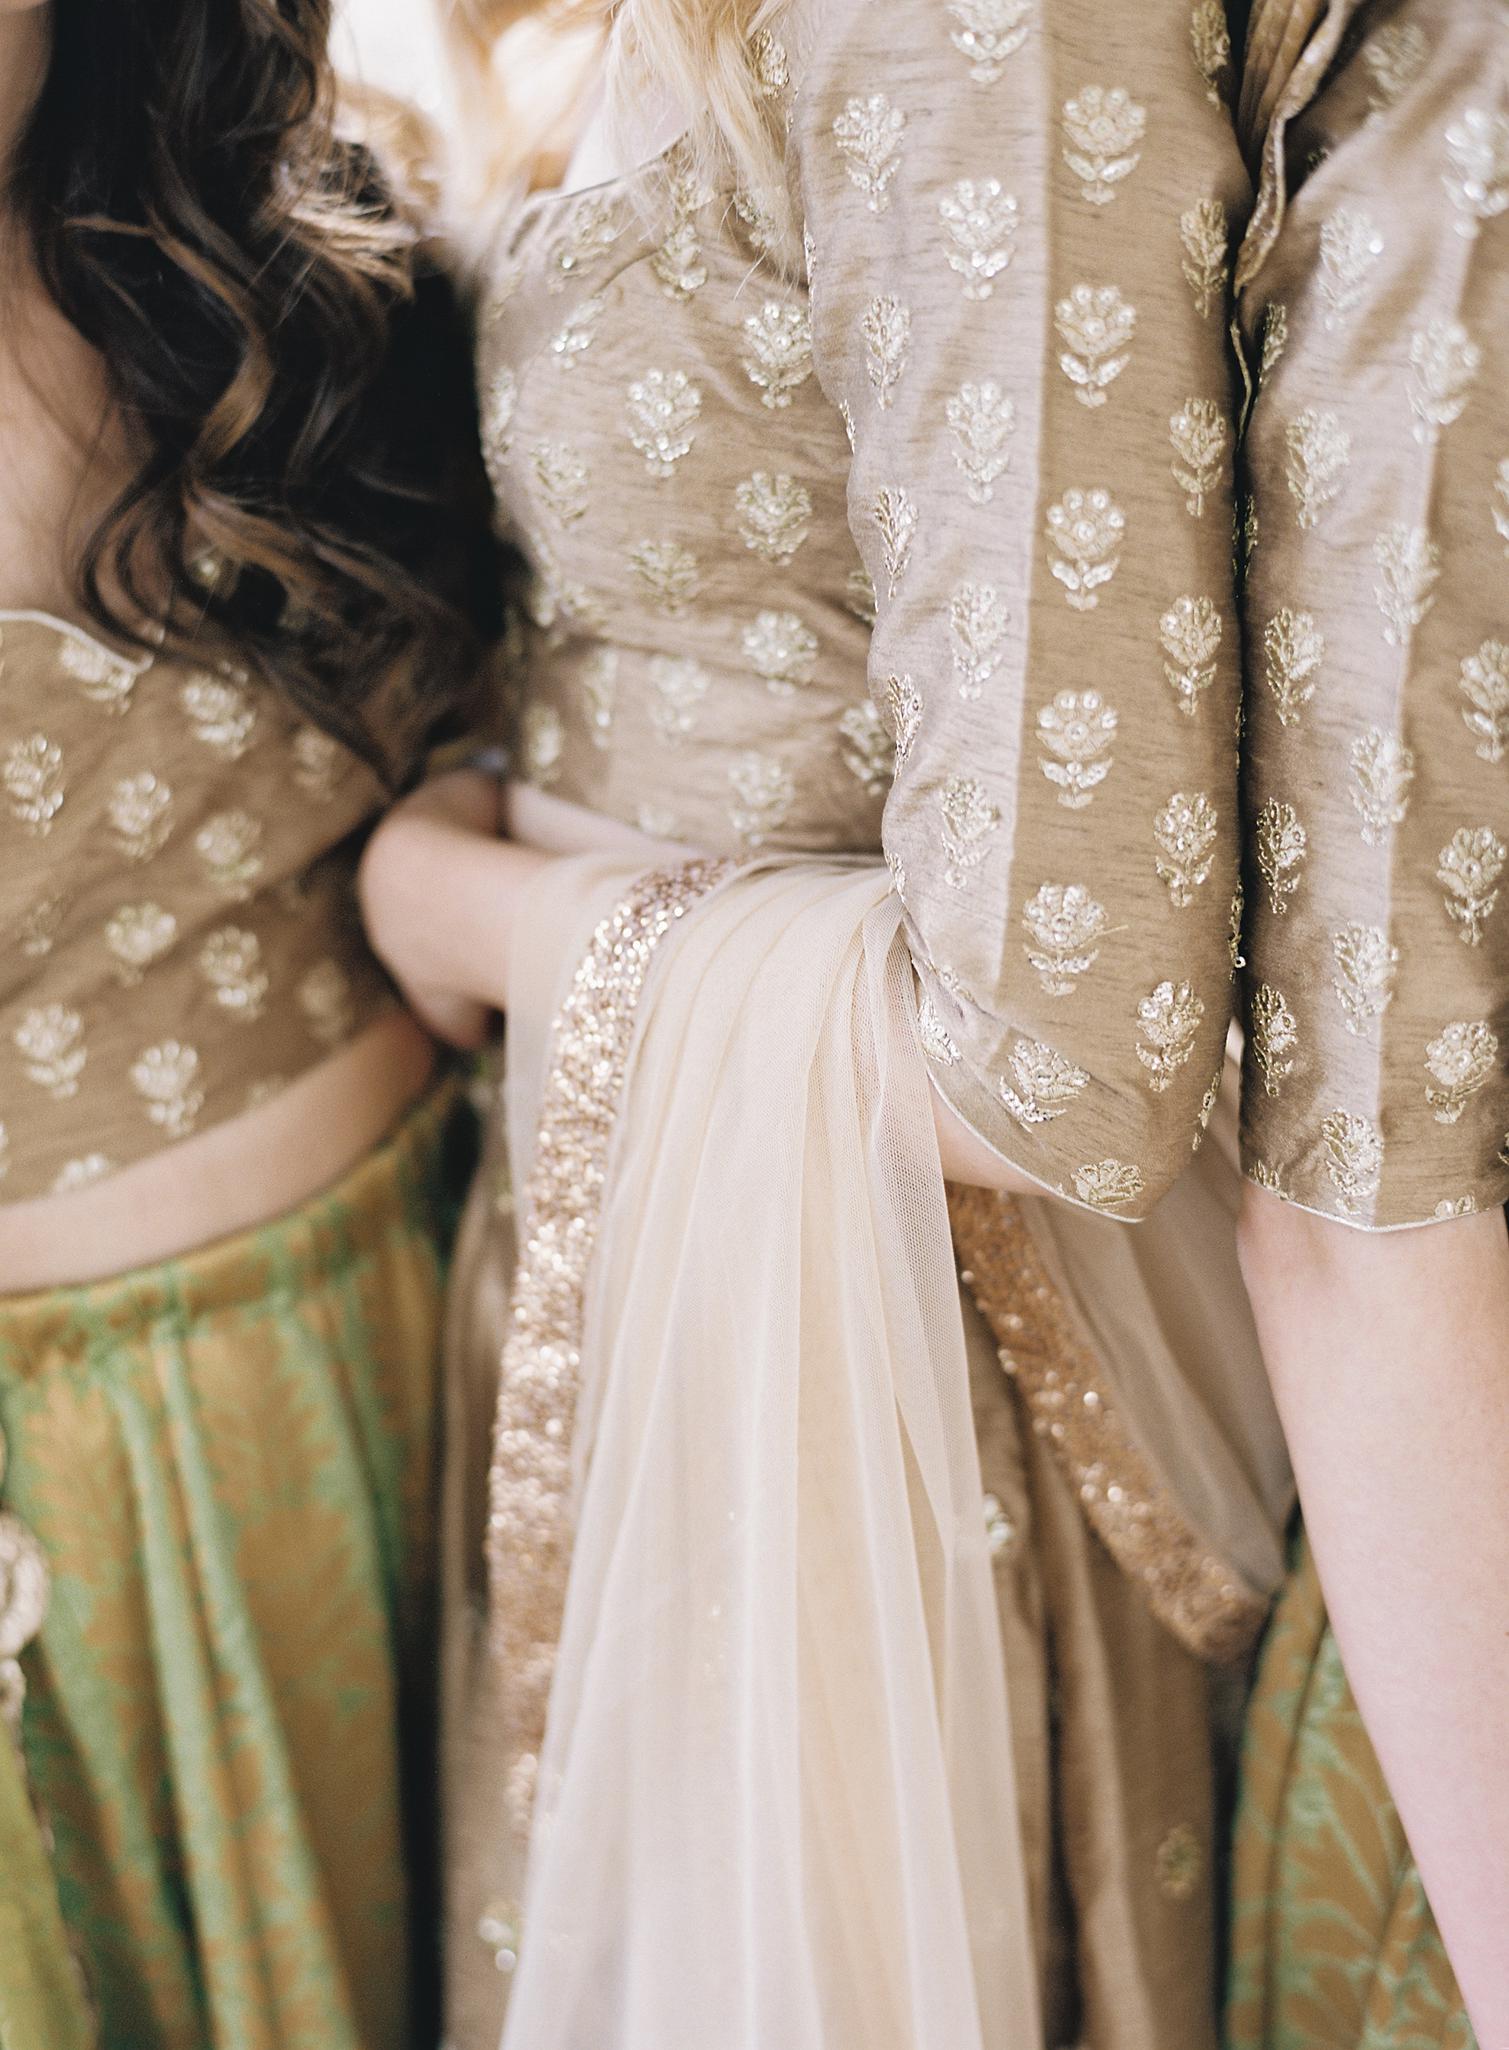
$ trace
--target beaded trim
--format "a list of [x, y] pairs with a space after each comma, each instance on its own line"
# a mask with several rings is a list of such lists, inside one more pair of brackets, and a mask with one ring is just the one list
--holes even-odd
[[527, 1833], [566, 1594], [573, 1535], [571, 1508], [572, 1435], [579, 1390], [586, 1286], [600, 1221], [610, 1149], [633, 1040], [637, 1010], [654, 954], [675, 923], [735, 867], [727, 860], [704, 860], [643, 875], [593, 934], [552, 1030], [535, 1165], [520, 1203], [523, 1227], [510, 1304], [490, 1467], [488, 1548], [491, 1647], [503, 1668], [504, 1753], [510, 1814], [521, 1836]]
[[1151, 1612], [1185, 1647], [1207, 1663], [1235, 1663], [1250, 1651], [1268, 1615], [1267, 1603], [1251, 1595], [1187, 1520], [1103, 1391], [1098, 1364], [1069, 1307], [1050, 1277], [1015, 1201], [992, 1191], [950, 1187], [949, 1209], [962, 1277], [997, 1342], [1003, 1368], [1016, 1381], [1036, 1433], [1047, 1441], [1077, 1496], [1087, 1521], [1125, 1574], [1139, 1586]]

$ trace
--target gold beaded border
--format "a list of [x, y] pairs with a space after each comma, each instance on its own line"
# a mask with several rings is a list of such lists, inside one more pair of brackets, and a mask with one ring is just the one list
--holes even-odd
[[521, 1836], [527, 1832], [567, 1589], [573, 1538], [571, 1503], [572, 1438], [579, 1390], [586, 1288], [599, 1227], [611, 1146], [643, 991], [655, 952], [676, 923], [736, 867], [728, 860], [701, 860], [639, 876], [594, 932], [552, 1029], [535, 1162], [520, 1204], [521, 1242], [512, 1287], [490, 1464], [488, 1549], [491, 1649], [503, 1668], [504, 1755], [510, 1811]]
[[1186, 1519], [1104, 1392], [1097, 1361], [1069, 1306], [1052, 1281], [1015, 1199], [990, 1190], [950, 1187], [949, 1209], [962, 1277], [997, 1343], [1003, 1368], [1017, 1382], [1035, 1432], [1048, 1442], [1090, 1525], [1127, 1577], [1140, 1587], [1152, 1613], [1190, 1652], [1210, 1663], [1235, 1663], [1248, 1654], [1268, 1615], [1267, 1603], [1250, 1594]]

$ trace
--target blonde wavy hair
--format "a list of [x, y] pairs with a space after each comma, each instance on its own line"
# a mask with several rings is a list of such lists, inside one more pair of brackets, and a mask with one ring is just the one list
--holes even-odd
[[461, 127], [473, 168], [492, 190], [568, 153], [588, 69], [604, 64], [608, 113], [631, 106], [648, 86], [693, 112], [686, 139], [698, 173], [732, 180], [738, 188], [758, 197], [779, 242], [790, 234], [781, 134], [776, 108], [762, 81], [759, 63], [762, 37], [790, 12], [794, 0], [430, 0], [442, 24]]

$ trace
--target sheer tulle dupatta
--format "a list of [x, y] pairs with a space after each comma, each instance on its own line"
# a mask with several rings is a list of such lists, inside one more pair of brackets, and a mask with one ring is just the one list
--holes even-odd
[[[1035, 2050], [1040, 2034], [998, 1627], [992, 1592], [957, 1283], [905, 945], [883, 875], [807, 863], [727, 877], [656, 938], [637, 1008], [590, 1248], [576, 1378], [574, 1545], [535, 1800], [520, 1952], [503, 2043], [509, 2050]], [[513, 1013], [554, 1011], [562, 932], [560, 890], [539, 895]], [[560, 1028], [518, 1032], [513, 1054], [561, 1072]], [[514, 1109], [544, 1093], [541, 1155], [553, 1147], [550, 1083], [515, 1070]], [[503, 1573], [496, 1599], [529, 1600], [526, 1582]]]

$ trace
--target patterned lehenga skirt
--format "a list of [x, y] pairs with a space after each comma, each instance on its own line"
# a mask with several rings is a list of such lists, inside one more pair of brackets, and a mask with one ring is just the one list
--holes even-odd
[[447, 1087], [333, 1189], [283, 1220], [122, 1280], [0, 1301], [0, 1427], [7, 1456], [0, 1499], [0, 1663], [13, 1730], [0, 1733], [0, 2043], [23, 2050], [402, 2050], [425, 2037], [429, 1967], [436, 1381], [443, 1267], [453, 1214], [455, 1098]]

